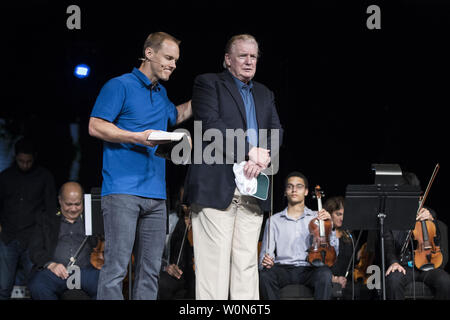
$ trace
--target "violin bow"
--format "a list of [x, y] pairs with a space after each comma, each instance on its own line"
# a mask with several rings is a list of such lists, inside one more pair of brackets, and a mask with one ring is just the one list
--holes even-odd
[[268, 226], [268, 232], [267, 243], [266, 252], [268, 252], [269, 251], [270, 237], [271, 222], [271, 218], [273, 213], [273, 170], [272, 168], [271, 183], [271, 205], [268, 220], [269, 225]]
[[424, 204], [427, 197], [431, 188], [431, 184], [432, 185], [434, 181], [438, 171], [440, 167], [439, 163], [437, 163], [434, 170], [431, 178], [427, 186], [426, 190], [422, 199], [420, 202], [420, 204], [417, 214], [422, 209], [423, 205]]
[[271, 202], [271, 206], [268, 219], [268, 227], [267, 231], [268, 231], [267, 235], [266, 252], [267, 254], [269, 250], [270, 238], [271, 220], [271, 219], [273, 212], [273, 168], [271, 163]]
[[271, 163], [271, 181], [270, 192], [271, 192], [270, 196], [271, 206], [270, 210], [269, 215], [266, 222], [268, 224], [267, 227], [267, 236], [265, 252], [266, 254], [269, 252], [270, 238], [271, 220], [273, 209], [273, 168]]
[[[176, 264], [177, 268], [179, 266], [179, 262], [181, 257], [181, 255], [184, 245], [185, 241], [187, 237], [187, 233], [189, 226], [189, 224], [186, 224], [185, 230], [184, 233], [183, 238], [179, 252]], [[189, 213], [189, 220], [190, 222], [191, 214], [191, 210]], [[183, 218], [184, 220], [184, 217]]]
[[[357, 249], [362, 233], [362, 229], [359, 233], [356, 243], [354, 246], [352, 256], [350, 260], [346, 269], [345, 277], [347, 277], [349, 272], [350, 266], [351, 266], [354, 259], [355, 259], [356, 247]], [[350, 237], [351, 239], [351, 234]], [[350, 233], [349, 231], [348, 233]]]
[[69, 267], [73, 266], [76, 262], [81, 251], [84, 247], [87, 241], [90, 236], [86, 236], [79, 247], [74, 255], [75, 256], [70, 257], [69, 262], [67, 266], [68, 267]]

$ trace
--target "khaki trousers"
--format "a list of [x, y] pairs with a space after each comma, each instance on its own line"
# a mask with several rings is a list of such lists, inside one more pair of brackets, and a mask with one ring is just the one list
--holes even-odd
[[202, 300], [250, 300], [259, 300], [258, 253], [258, 243], [263, 217], [260, 207], [254, 197], [244, 196], [236, 189], [230, 206], [224, 210], [202, 207], [195, 204], [191, 205], [194, 248], [196, 283], [196, 300]]

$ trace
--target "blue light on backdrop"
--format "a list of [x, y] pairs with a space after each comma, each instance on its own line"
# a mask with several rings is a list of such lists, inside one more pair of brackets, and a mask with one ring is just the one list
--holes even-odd
[[80, 64], [76, 66], [74, 70], [74, 75], [78, 78], [82, 79], [88, 77], [90, 73], [90, 68], [88, 65], [84, 64]]

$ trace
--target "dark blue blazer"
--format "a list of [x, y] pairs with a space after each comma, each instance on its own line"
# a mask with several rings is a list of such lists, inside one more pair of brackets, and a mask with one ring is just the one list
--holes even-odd
[[[226, 129], [241, 129], [245, 132], [247, 128], [245, 106], [237, 86], [230, 72], [227, 70], [221, 73], [215, 74], [210, 73], [197, 76], [194, 82], [192, 102], [194, 121], [201, 121], [203, 134], [207, 129], [217, 129], [222, 133], [223, 141], [215, 150], [221, 154], [211, 153], [215, 157], [220, 157], [223, 164], [206, 164], [202, 158], [202, 164], [194, 164], [195, 158], [194, 154], [200, 151], [195, 149], [201, 147], [202, 154], [205, 149], [213, 141], [203, 141], [200, 146], [195, 143], [195, 135], [193, 140], [194, 144], [194, 153], [192, 157], [192, 163], [189, 167], [187, 174], [185, 186], [186, 198], [189, 203], [219, 209], [226, 209], [231, 203], [236, 185], [234, 180], [233, 163], [239, 163], [245, 160], [250, 148], [245, 138], [244, 146], [245, 150], [240, 157], [237, 151], [237, 138], [226, 135]], [[253, 93], [258, 129], [267, 129], [270, 135], [270, 129], [280, 129], [279, 140], [279, 147], [282, 142], [283, 130], [281, 126], [275, 104], [273, 92], [261, 83], [253, 81]], [[265, 201], [260, 201], [260, 207], [265, 211], [270, 210], [270, 197]], [[234, 143], [234, 148], [225, 154], [227, 143]], [[270, 139], [266, 148], [270, 149], [272, 154], [279, 150], [271, 150]]]

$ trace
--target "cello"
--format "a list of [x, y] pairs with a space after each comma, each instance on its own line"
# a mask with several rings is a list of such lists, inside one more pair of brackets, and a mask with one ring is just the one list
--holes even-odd
[[[436, 225], [433, 221], [427, 220], [420, 221], [416, 221], [414, 229], [409, 231], [401, 250], [400, 259], [403, 262], [405, 258], [406, 249], [411, 237], [412, 236], [416, 243], [416, 249], [414, 249], [414, 264], [416, 268], [422, 271], [427, 271], [439, 268], [442, 264], [443, 260], [443, 256], [440, 247], [435, 244], [434, 238], [436, 237], [437, 233]], [[418, 216], [428, 195], [432, 184], [440, 167], [438, 162], [435, 168], [426, 190], [423, 196], [419, 201], [419, 208], [417, 212]]]
[[[331, 220], [322, 220], [318, 218], [315, 218], [310, 221], [309, 226], [309, 231], [313, 238], [311, 247], [308, 250], [308, 254], [307, 261], [312, 265], [318, 267], [326, 265], [330, 267], [335, 264], [336, 258], [336, 253], [334, 247], [330, 243], [329, 238], [332, 231], [332, 224]], [[323, 192], [320, 187], [321, 186], [316, 186], [314, 195], [318, 202], [318, 211], [322, 210], [322, 200]]]

